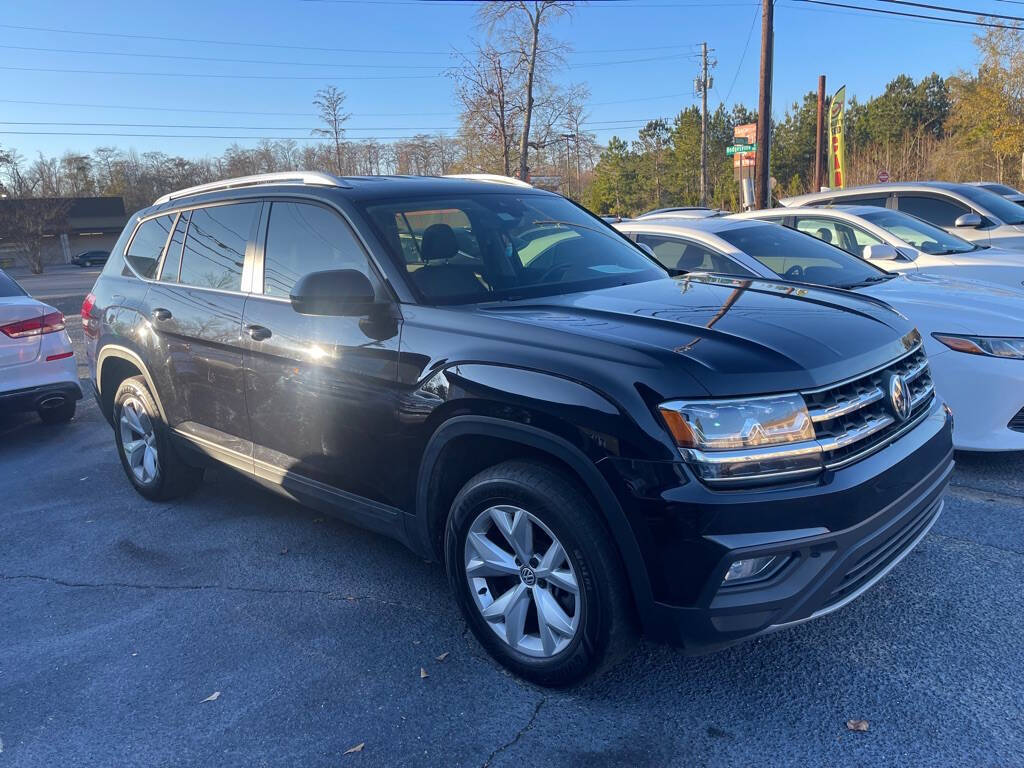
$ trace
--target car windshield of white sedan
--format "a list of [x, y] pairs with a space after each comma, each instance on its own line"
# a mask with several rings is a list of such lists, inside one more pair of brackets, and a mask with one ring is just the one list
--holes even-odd
[[855, 288], [890, 279], [896, 275], [881, 270], [842, 250], [811, 236], [773, 223], [718, 231], [716, 235], [785, 279], [842, 288]]
[[461, 304], [563, 294], [668, 277], [667, 272], [618, 232], [562, 197], [532, 193], [495, 192], [456, 197], [426, 197], [372, 202], [364, 211], [396, 262], [406, 270], [409, 281], [425, 304]]
[[880, 209], [879, 211], [861, 214], [861, 217], [925, 253], [936, 255], [961, 254], [981, 250], [980, 246], [962, 239], [911, 215], [891, 210]]

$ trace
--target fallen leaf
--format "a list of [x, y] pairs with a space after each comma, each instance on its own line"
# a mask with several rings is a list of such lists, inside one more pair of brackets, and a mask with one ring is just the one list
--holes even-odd
[[315, 518], [311, 521], [314, 523], [323, 523], [326, 519], [322, 517], [317, 517], [319, 518]]
[[362, 742], [346, 750], [343, 754], [360, 753], [363, 749], [365, 744], [366, 743]]
[[430, 677], [425, 669], [426, 668], [421, 667], [420, 672], [420, 678], [423, 679]]
[[220, 697], [221, 693], [220, 691], [216, 691], [207, 697], [208, 698], [203, 699], [201, 703], [216, 701]]
[[869, 723], [867, 720], [859, 719], [851, 719], [846, 722], [848, 730], [856, 732], [867, 732], [869, 729]]
[[446, 651], [436, 657], [437, 662], [438, 661], [443, 661], [449, 656], [449, 652]]
[[289, 550], [288, 550], [287, 546], [280, 551], [280, 554], [283, 555], [287, 554]]

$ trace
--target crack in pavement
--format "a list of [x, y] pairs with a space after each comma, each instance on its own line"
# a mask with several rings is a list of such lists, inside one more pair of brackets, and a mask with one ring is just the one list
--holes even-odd
[[370, 602], [417, 611], [432, 612], [429, 608], [367, 595], [358, 596], [345, 594], [337, 591], [296, 588], [251, 587], [211, 584], [188, 585], [140, 584], [124, 582], [74, 582], [58, 578], [29, 574], [0, 574], [0, 580], [23, 580], [41, 582], [69, 588], [120, 589], [154, 590], [159, 591], [222, 591], [278, 595], [289, 594], [310, 595], [356, 603], [361, 602]]
[[531, 716], [525, 725], [516, 732], [512, 739], [493, 750], [483, 763], [481, 768], [487, 768], [495, 757], [516, 744], [534, 725], [541, 709], [547, 701], [547, 696], [542, 696], [538, 701]]

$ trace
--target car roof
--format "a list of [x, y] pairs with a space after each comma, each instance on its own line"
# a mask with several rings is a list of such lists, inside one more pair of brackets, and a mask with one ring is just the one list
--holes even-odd
[[615, 227], [625, 230], [654, 228], [650, 230], [668, 233], [675, 231], [682, 232], [696, 230], [711, 233], [717, 233], [752, 226], [774, 226], [776, 225], [753, 218], [718, 217], [695, 219], [687, 219], [667, 217], [663, 218], [647, 217], [639, 220], [625, 221]]
[[160, 197], [150, 207], [155, 208], [169, 204], [181, 205], [183, 201], [200, 197], [211, 201], [218, 196], [236, 196], [239, 191], [257, 189], [265, 193], [278, 193], [282, 190], [306, 189], [329, 190], [353, 199], [381, 198], [408, 195], [458, 195], [494, 192], [514, 192], [518, 194], [553, 194], [532, 187], [516, 180], [482, 179], [478, 177], [390, 175], [386, 176], [339, 176], [318, 172], [296, 171], [232, 178], [171, 192]]
[[779, 217], [804, 214], [820, 216], [827, 212], [837, 212], [844, 213], [854, 216], [858, 216], [890, 210], [875, 206], [859, 204], [834, 204], [825, 206], [793, 206], [746, 212], [742, 214], [734, 214], [733, 217], [740, 218], [756, 218], [761, 214], [767, 214], [773, 217]]
[[787, 207], [799, 206], [805, 202], [818, 200], [877, 192], [888, 194], [895, 192], [905, 192], [932, 189], [953, 192], [958, 192], [965, 184], [937, 181], [915, 181], [913, 182], [890, 182], [865, 185], [805, 194], [780, 199], [780, 203]]

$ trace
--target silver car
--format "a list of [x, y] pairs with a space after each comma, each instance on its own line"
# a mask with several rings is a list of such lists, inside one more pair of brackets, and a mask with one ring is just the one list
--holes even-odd
[[855, 204], [891, 208], [910, 214], [949, 231], [964, 239], [980, 244], [1024, 251], [1024, 208], [987, 189], [977, 185], [940, 182], [907, 182], [878, 184], [790, 197], [779, 201], [785, 206], [823, 206], [833, 204]]

